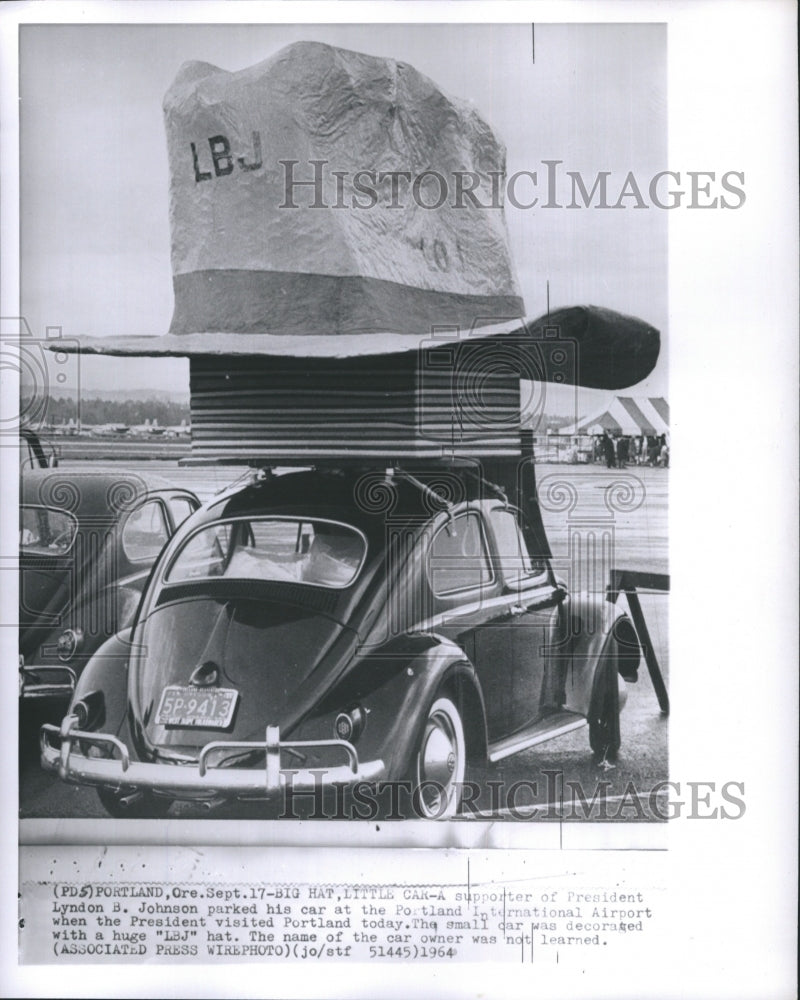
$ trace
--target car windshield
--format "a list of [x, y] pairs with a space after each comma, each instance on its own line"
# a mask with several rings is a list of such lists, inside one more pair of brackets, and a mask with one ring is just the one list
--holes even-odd
[[166, 574], [166, 582], [171, 583], [210, 578], [246, 579], [300, 583], [335, 588], [347, 587], [355, 580], [366, 555], [366, 540], [361, 532], [345, 524], [324, 520], [282, 517], [240, 518], [215, 523], [190, 536], [174, 558]]
[[66, 554], [72, 546], [78, 530], [78, 524], [73, 515], [61, 510], [39, 506], [21, 506], [20, 511], [19, 541], [20, 553], [26, 555], [47, 555], [60, 556]]

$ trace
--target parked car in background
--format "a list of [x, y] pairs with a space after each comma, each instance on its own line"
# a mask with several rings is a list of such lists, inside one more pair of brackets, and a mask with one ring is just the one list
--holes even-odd
[[200, 505], [194, 493], [173, 487], [161, 477], [115, 470], [97, 471], [33, 469], [21, 475], [19, 527], [19, 624], [20, 694], [23, 699], [70, 698], [84, 665], [103, 642], [131, 622], [147, 576], [160, 550], [181, 523]]
[[438, 819], [458, 812], [468, 762], [497, 761], [585, 725], [597, 759], [612, 759], [620, 744], [619, 715], [629, 681], [635, 681], [641, 652], [630, 620], [600, 595], [568, 594], [528, 522], [496, 486], [453, 472], [450, 501], [437, 492], [442, 473], [339, 469], [255, 475], [250, 483], [216, 497], [185, 521], [158, 557], [131, 629], [107, 641], [83, 671], [62, 727], [43, 726], [42, 764], [69, 782], [97, 786], [102, 803], [113, 815], [153, 816], [165, 813], [173, 800], [269, 799], [291, 790], [344, 787], [363, 803], [365, 790], [389, 782], [408, 782], [416, 815]]

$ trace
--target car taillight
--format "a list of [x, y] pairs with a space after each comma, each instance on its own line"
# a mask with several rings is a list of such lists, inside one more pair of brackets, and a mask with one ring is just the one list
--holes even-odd
[[93, 691], [73, 703], [70, 709], [70, 713], [76, 720], [75, 728], [79, 730], [92, 731], [99, 729], [105, 724], [106, 717], [104, 697], [102, 691]]
[[72, 706], [71, 714], [76, 718], [76, 728], [80, 730], [85, 730], [89, 720], [89, 709], [85, 702], [79, 701]]
[[366, 714], [361, 706], [357, 706], [345, 712], [342, 712], [337, 715], [335, 722], [335, 734], [336, 738], [352, 742], [358, 739], [363, 732], [366, 722]]

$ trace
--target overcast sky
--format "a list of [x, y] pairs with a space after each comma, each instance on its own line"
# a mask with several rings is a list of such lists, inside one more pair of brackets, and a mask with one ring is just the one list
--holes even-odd
[[[172, 315], [167, 155], [161, 106], [163, 96], [183, 61], [202, 60], [233, 71], [263, 60], [288, 43], [305, 38], [408, 61], [453, 96], [472, 102], [507, 145], [509, 174], [522, 169], [544, 172], [543, 159], [562, 160], [564, 170], [580, 170], [589, 185], [600, 169], [612, 172], [608, 190], [617, 191], [630, 170], [644, 191], [654, 173], [667, 168], [666, 31], [663, 25], [536, 25], [534, 62], [530, 25], [369, 25], [225, 26], [24, 26], [20, 37], [22, 241], [22, 312], [38, 335], [46, 325], [60, 325], [66, 337], [165, 333]], [[512, 254], [529, 316], [545, 312], [548, 279], [552, 306], [593, 303], [638, 315], [667, 333], [667, 211], [633, 209], [630, 199], [622, 210], [506, 209]], [[188, 388], [188, 366], [184, 360], [81, 359], [81, 381], [86, 387]], [[665, 350], [654, 375], [634, 391], [638, 394], [667, 395]], [[604, 398], [587, 392], [582, 410]]]

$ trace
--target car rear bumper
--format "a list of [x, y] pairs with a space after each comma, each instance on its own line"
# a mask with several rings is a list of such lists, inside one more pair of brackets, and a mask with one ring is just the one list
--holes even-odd
[[61, 698], [70, 700], [74, 692], [77, 681], [76, 671], [65, 665], [44, 665], [32, 666], [20, 666], [19, 675], [19, 695], [22, 699], [45, 698]]
[[[213, 742], [206, 745], [195, 762], [183, 763], [151, 763], [131, 760], [127, 746], [114, 735], [78, 730], [75, 716], [68, 716], [60, 727], [43, 724], [40, 735], [42, 768], [57, 773], [61, 779], [70, 783], [151, 791], [176, 798], [201, 799], [216, 797], [267, 798], [289, 790], [312, 790], [346, 784], [377, 781], [384, 777], [386, 769], [383, 760], [360, 762], [355, 747], [344, 740], [281, 741], [278, 727], [267, 726], [265, 741], [259, 742]], [[299, 749], [336, 752], [347, 757], [348, 764], [314, 768], [282, 768], [281, 751]], [[243, 755], [264, 752], [266, 765], [257, 767], [231, 766], [230, 751]], [[84, 751], [91, 747], [115, 756], [88, 756]], [[53, 740], [60, 741], [60, 746], [53, 746]]]

